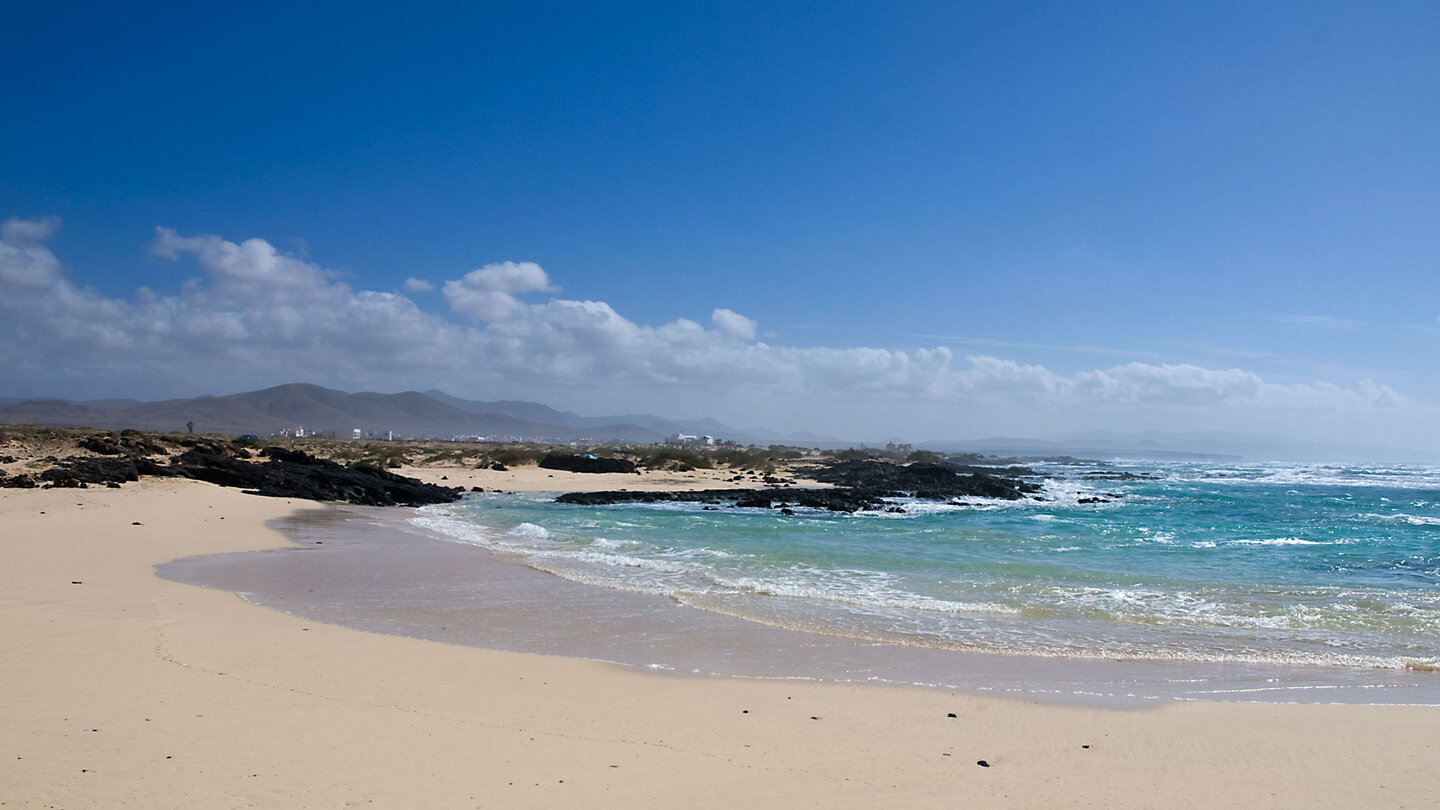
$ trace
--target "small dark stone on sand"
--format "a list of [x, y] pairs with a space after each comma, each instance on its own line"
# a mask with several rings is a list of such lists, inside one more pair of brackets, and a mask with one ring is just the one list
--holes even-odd
[[957, 714], [952, 712], [953, 713], [948, 713], [947, 716], [949, 718], [957, 718]]
[[1082, 749], [1090, 749], [1091, 746], [1087, 744], [1081, 745]]
[[83, 581], [71, 581], [71, 585], [76, 585], [83, 584]]
[[989, 763], [985, 760], [977, 760], [977, 764], [978, 766], [987, 768], [990, 767]]
[[138, 521], [132, 521], [131, 525], [136, 526], [143, 525]]

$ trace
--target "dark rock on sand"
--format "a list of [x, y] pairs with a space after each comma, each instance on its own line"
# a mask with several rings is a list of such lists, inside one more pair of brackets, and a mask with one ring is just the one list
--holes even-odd
[[348, 467], [298, 451], [276, 447], [268, 448], [261, 453], [269, 459], [260, 463], [245, 461], [197, 447], [173, 458], [171, 466], [175, 474], [272, 497], [291, 497], [322, 501], [341, 501], [360, 505], [389, 506], [393, 505], [414, 506], [451, 502], [459, 499], [464, 490], [423, 483], [373, 466]]
[[729, 503], [732, 507], [770, 509], [778, 505], [785, 514], [793, 514], [792, 506], [847, 512], [878, 510], [903, 513], [903, 507], [887, 503], [888, 499], [907, 496], [942, 501], [960, 497], [981, 497], [1015, 500], [1040, 490], [1037, 484], [984, 472], [959, 473], [953, 465], [919, 462], [904, 466], [868, 460], [841, 462], [830, 466], [806, 471], [817, 480], [837, 485], [830, 488], [801, 489], [773, 487], [749, 490], [706, 490], [686, 492], [638, 492], [620, 491], [568, 493], [557, 498], [557, 502], [586, 505], [646, 502], [668, 502]]
[[96, 457], [80, 457], [72, 456], [58, 462], [55, 466], [40, 473], [39, 477], [49, 487], [83, 487], [93, 484], [100, 485], [135, 481], [139, 479], [139, 472], [134, 461], [128, 458]]
[[76, 443], [82, 448], [98, 454], [114, 456], [125, 455], [152, 455], [165, 453], [166, 449], [141, 432], [130, 428], [116, 433], [96, 434], [83, 437]]
[[574, 455], [552, 453], [546, 455], [539, 463], [540, 468], [583, 473], [636, 473], [636, 466], [634, 462], [624, 459], [599, 457], [588, 454]]

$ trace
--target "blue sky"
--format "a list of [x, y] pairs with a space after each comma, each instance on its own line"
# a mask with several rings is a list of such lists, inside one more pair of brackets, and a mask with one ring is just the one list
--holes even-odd
[[0, 129], [0, 307], [0, 396], [194, 396], [304, 380], [350, 390], [442, 389], [473, 398], [527, 398], [586, 413], [639, 410], [873, 439], [1047, 435], [1095, 429], [1227, 430], [1440, 447], [1440, 379], [1434, 361], [1440, 329], [1440, 7], [1432, 3], [726, 3], [167, 7], [34, 4], [7, 9], [0, 33], [7, 125]]

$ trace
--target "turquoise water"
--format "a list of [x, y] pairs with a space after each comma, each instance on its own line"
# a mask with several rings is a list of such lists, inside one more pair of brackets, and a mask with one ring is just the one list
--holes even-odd
[[672, 597], [681, 603], [774, 626], [920, 646], [1053, 656], [1429, 669], [1440, 665], [1440, 468], [1118, 462], [1104, 470], [1154, 476], [1156, 480], [1109, 481], [1085, 477], [1097, 467], [1047, 466], [1041, 501], [1009, 502], [974, 499], [958, 505], [903, 500], [904, 514], [760, 510], [662, 504], [591, 507], [554, 504], [554, 493], [476, 494], [455, 505], [428, 508], [420, 522], [452, 539], [513, 553], [533, 567], [582, 583]]

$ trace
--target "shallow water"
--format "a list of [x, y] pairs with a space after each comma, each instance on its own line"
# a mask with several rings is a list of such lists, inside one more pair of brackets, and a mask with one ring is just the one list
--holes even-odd
[[1045, 656], [1426, 669], [1440, 663], [1440, 469], [1273, 465], [1224, 466], [1135, 463], [1104, 470], [1156, 477], [1152, 480], [1094, 480], [1094, 468], [1051, 467], [1041, 501], [902, 502], [906, 512], [839, 514], [813, 510], [706, 509], [702, 504], [629, 504], [600, 507], [560, 505], [547, 493], [474, 495], [457, 505], [429, 509], [418, 523], [446, 537], [517, 555], [529, 565], [570, 580], [612, 589], [667, 596], [684, 604], [775, 626], [906, 645]]
[[[369, 630], [494, 649], [585, 657], [681, 675], [781, 677], [929, 685], [1031, 699], [1133, 706], [1178, 699], [1273, 700], [1280, 702], [1440, 703], [1440, 674], [1393, 667], [1256, 662], [1195, 656], [1148, 660], [1056, 653], [1007, 654], [932, 640], [893, 620], [907, 611], [969, 611], [973, 605], [893, 600], [887, 607], [822, 600], [822, 611], [805, 594], [738, 594], [741, 606], [772, 600], [783, 606], [751, 621], [716, 593], [711, 606], [697, 592], [583, 582], [595, 563], [563, 546], [577, 542], [533, 519], [538, 515], [580, 511], [528, 495], [475, 497], [447, 512], [329, 507], [299, 513], [279, 525], [298, 545], [293, 548], [186, 559], [159, 567], [163, 577], [239, 592], [253, 602], [304, 617]], [[613, 530], [594, 535], [602, 550], [635, 521], [628, 508], [607, 507], [581, 519]], [[973, 615], [955, 615], [949, 628], [998, 617], [1022, 641], [1044, 635], [1027, 627], [1027, 617], [987, 607]], [[1051, 616], [1046, 627], [1061, 626], [1057, 639], [1085, 637], [1087, 616], [1070, 627]], [[855, 566], [836, 564], [827, 581], [854, 590]], [[838, 629], [809, 626], [816, 614], [841, 616]], [[1032, 516], [1052, 515], [1058, 504], [1013, 507]], [[670, 559], [725, 557], [675, 548]], [[828, 555], [851, 561], [857, 553], [836, 542]], [[730, 510], [743, 523], [777, 516]], [[648, 582], [651, 565], [623, 565]], [[1209, 630], [1194, 636], [1217, 647]], [[650, 516], [662, 527], [675, 516]], [[846, 517], [815, 515], [815, 523]], [[768, 548], [771, 559], [785, 559], [781, 552]], [[540, 569], [557, 568], [569, 579]], [[793, 559], [777, 566], [796, 570]]]

